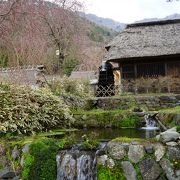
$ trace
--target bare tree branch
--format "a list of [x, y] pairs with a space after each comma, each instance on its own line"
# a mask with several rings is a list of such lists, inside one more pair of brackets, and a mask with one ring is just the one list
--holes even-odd
[[14, 8], [19, 1], [20, 3], [20, 0], [14, 0], [10, 6], [8, 11], [6, 13], [0, 14], [0, 18], [2, 18], [0, 21], [0, 25], [5, 19], [11, 12]]

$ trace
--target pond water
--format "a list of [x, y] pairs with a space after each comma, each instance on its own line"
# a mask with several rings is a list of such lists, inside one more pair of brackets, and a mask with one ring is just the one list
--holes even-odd
[[[97, 139], [101, 141], [106, 141], [117, 138], [118, 137], [138, 138], [147, 139], [155, 137], [158, 133], [156, 130], [152, 130], [134, 129], [114, 129], [110, 128], [98, 129], [93, 128], [91, 129], [81, 129], [76, 131], [66, 132], [66, 135], [75, 135], [75, 138], [79, 141], [81, 141], [83, 135], [87, 135], [87, 137], [89, 137]], [[54, 137], [57, 138], [62, 138], [62, 136], [55, 135]]]

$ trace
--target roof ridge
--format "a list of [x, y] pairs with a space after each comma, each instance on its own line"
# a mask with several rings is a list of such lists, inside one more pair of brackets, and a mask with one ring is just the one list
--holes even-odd
[[163, 20], [153, 21], [145, 22], [141, 22], [130, 24], [127, 25], [126, 30], [128, 28], [142, 26], [147, 26], [160, 25], [173, 24], [180, 23], [180, 19], [169, 19], [167, 20]]

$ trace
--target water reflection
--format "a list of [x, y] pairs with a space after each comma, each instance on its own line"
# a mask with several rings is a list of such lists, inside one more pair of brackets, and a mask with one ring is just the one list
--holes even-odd
[[156, 136], [157, 132], [156, 130], [145, 130], [145, 138], [147, 139], [152, 138]]
[[95, 134], [96, 138], [96, 139], [103, 140], [110, 140], [119, 137], [139, 138], [146, 139], [152, 138], [156, 136], [157, 132], [158, 131], [152, 130], [134, 129], [117, 129], [106, 128], [102, 129], [83, 129], [73, 132], [70, 132], [71, 136], [74, 133], [75, 136], [77, 140], [82, 140], [82, 136], [84, 135], [91, 136], [92, 138], [92, 133]]

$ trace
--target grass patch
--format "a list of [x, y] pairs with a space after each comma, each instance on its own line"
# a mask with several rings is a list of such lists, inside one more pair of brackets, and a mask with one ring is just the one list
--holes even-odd
[[111, 140], [114, 142], [123, 142], [128, 143], [137, 142], [144, 143], [153, 142], [151, 143], [156, 142], [156, 139], [152, 138], [152, 139], [145, 140], [147, 139], [134, 138], [122, 137], [118, 137], [118, 138]]
[[106, 113], [113, 113], [111, 114], [122, 113], [129, 111], [127, 110], [118, 109], [112, 110], [107, 110], [99, 109], [95, 109], [88, 111], [84, 111], [79, 109], [75, 111], [74, 110], [73, 114], [82, 115], [80, 114], [87, 115], [94, 115], [99, 114], [103, 113], [101, 114]]
[[139, 164], [135, 164], [134, 167], [137, 174], [137, 178], [138, 180], [142, 180], [142, 177], [139, 166], [137, 165]]
[[111, 169], [103, 166], [101, 165], [98, 166], [97, 176], [98, 178], [96, 179], [101, 180], [126, 180], [125, 176], [123, 175], [123, 171], [120, 167], [116, 167]]
[[169, 113], [172, 114], [170, 113], [174, 114], [173, 113], [175, 114], [177, 114], [175, 113], [180, 114], [180, 106], [176, 106], [178, 107], [164, 109], [159, 111], [161, 113]]

